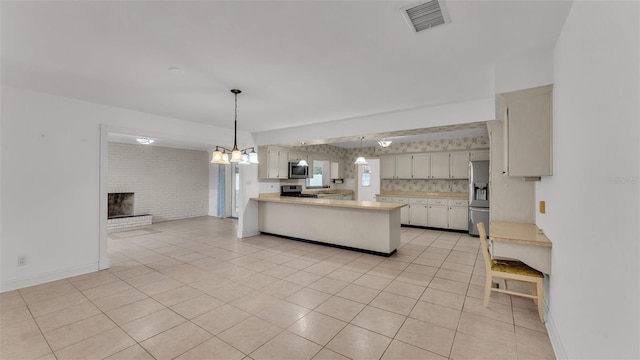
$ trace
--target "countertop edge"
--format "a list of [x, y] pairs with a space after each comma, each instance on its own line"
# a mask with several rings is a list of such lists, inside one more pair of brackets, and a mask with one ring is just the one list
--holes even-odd
[[254, 197], [249, 199], [251, 200], [261, 202], [268, 202], [315, 206], [332, 207], [349, 208], [366, 210], [385, 211], [390, 211], [402, 208], [408, 205], [401, 203], [385, 203], [370, 201], [339, 200], [311, 198], [297, 198], [293, 197], [289, 198], [275, 197], [266, 197], [256, 198]]

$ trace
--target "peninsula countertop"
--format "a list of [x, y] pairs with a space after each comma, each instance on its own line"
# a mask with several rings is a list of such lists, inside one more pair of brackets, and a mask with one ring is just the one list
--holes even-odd
[[352, 208], [357, 209], [370, 210], [389, 211], [401, 208], [408, 205], [403, 203], [389, 203], [369, 201], [340, 200], [326, 199], [289, 197], [271, 196], [264, 196], [266, 197], [251, 198], [251, 200], [262, 202], [268, 202], [294, 204], [327, 207]]

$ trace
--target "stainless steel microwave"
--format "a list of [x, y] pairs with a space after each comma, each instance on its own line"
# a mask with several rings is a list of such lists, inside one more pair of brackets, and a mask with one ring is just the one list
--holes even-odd
[[303, 179], [308, 177], [309, 166], [300, 166], [299, 167], [298, 162], [289, 162], [288, 171], [288, 178], [291, 179]]

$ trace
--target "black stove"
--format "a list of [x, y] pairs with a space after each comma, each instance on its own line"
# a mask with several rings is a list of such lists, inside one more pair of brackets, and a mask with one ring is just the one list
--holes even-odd
[[302, 186], [300, 185], [282, 185], [281, 187], [281, 191], [280, 196], [292, 197], [311, 198], [317, 198], [318, 196], [314, 194], [302, 194]]

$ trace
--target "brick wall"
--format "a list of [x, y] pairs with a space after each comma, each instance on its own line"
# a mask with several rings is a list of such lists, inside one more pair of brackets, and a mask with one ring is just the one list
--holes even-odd
[[134, 214], [151, 214], [154, 222], [208, 215], [209, 187], [209, 169], [208, 152], [202, 151], [188, 150], [151, 146], [116, 143], [110, 142], [108, 160], [108, 192], [135, 192]]

